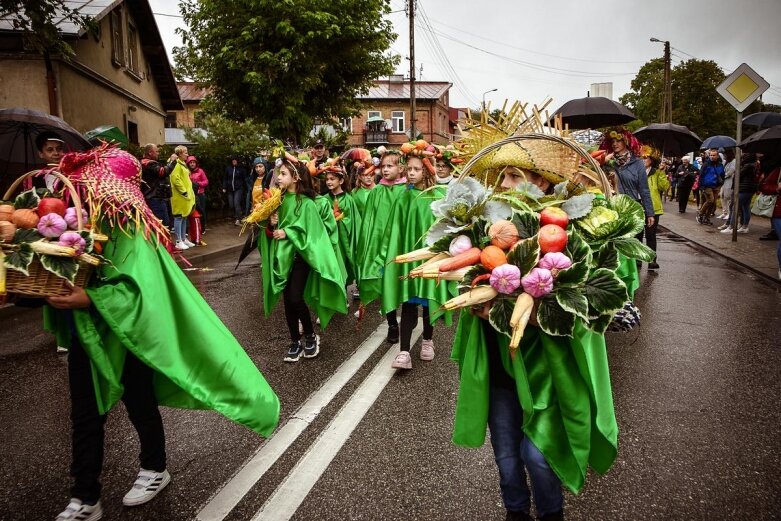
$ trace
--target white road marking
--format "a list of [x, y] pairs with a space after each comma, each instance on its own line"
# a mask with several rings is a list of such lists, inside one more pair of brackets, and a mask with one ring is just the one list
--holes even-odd
[[[398, 351], [398, 346], [392, 346], [382, 358], [364, 381], [280, 485], [254, 516], [252, 521], [287, 521], [292, 517], [315, 484], [394, 375], [397, 371], [390, 366]], [[412, 345], [421, 334], [422, 327], [418, 326], [413, 332]]]
[[350, 380], [366, 361], [385, 341], [387, 334], [387, 324], [378, 327], [358, 348], [350, 358], [340, 365], [334, 374], [291, 416], [289, 420], [272, 435], [239, 470], [202, 508], [195, 518], [200, 521], [221, 521], [226, 517], [277, 460], [295, 441], [321, 411]]

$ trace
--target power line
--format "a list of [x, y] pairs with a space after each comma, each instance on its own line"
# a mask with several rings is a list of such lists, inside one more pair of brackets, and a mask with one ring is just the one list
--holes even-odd
[[434, 31], [434, 33], [445, 39], [450, 40], [465, 46], [515, 64], [546, 72], [567, 76], [586, 78], [592, 78], [610, 76], [624, 76], [635, 75], [637, 72], [600, 72], [582, 71], [545, 66], [538, 64], [510, 57], [473, 45], [440, 32]]
[[505, 47], [523, 51], [543, 56], [567, 60], [592, 63], [615, 64], [641, 64], [641, 61], [618, 61], [596, 60], [581, 58], [575, 58], [551, 54], [546, 53], [522, 47], [515, 46], [496, 40], [491, 39], [484, 36], [466, 31], [462, 28], [446, 24], [440, 21], [433, 21], [434, 24], [439, 25], [459, 31], [459, 34], [464, 34], [476, 37], [476, 38], [501, 45]]
[[153, 15], [169, 17], [184, 19], [182, 15], [178, 15], [165, 13], [161, 13], [153, 12]]

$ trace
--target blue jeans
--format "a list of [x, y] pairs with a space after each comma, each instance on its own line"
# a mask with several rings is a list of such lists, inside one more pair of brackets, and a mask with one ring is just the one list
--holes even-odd
[[244, 199], [244, 190], [236, 190], [228, 193], [228, 197], [229, 207], [234, 210], [234, 216], [235, 220], [241, 219], [243, 215]]
[[147, 200], [147, 204], [157, 218], [161, 220], [166, 228], [170, 228], [171, 226], [168, 209], [167, 202], [165, 199], [158, 199], [152, 198]]
[[530, 513], [530, 493], [526, 478], [528, 472], [539, 517], [563, 510], [563, 496], [560, 480], [552, 470], [542, 454], [524, 434], [521, 428], [523, 421], [523, 413], [515, 389], [496, 387], [490, 387], [489, 392], [489, 415], [488, 420], [494, 454], [500, 477], [500, 486], [505, 507], [508, 511]]
[[177, 241], [184, 241], [187, 237], [186, 238], [187, 228], [187, 217], [175, 215], [174, 218], [174, 227]]

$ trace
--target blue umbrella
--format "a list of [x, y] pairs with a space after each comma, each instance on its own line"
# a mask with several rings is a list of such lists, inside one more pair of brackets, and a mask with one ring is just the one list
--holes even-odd
[[709, 149], [713, 148], [717, 149], [722, 148], [732, 148], [737, 146], [736, 140], [728, 136], [720, 135], [715, 135], [707, 138], [701, 143], [700, 149]]

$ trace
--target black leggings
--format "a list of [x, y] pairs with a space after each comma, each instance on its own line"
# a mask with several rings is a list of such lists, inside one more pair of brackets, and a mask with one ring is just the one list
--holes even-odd
[[[417, 323], [418, 317], [418, 304], [410, 303], [403, 303], [401, 310], [400, 345], [401, 351], [410, 351], [412, 332]], [[433, 326], [430, 322], [429, 309], [427, 306], [423, 306], [423, 340], [431, 340], [433, 337]]]
[[647, 246], [654, 251], [657, 251], [657, 227], [658, 229], [660, 215], [654, 215], [654, 224], [650, 227], [646, 224], [643, 231], [642, 231], [635, 237], [642, 243], [645, 235], [645, 241]]
[[[74, 337], [68, 355], [68, 369], [71, 400], [72, 446], [71, 474], [75, 479], [70, 496], [92, 504], [100, 499], [101, 492], [100, 476], [104, 457], [104, 427], [106, 416], [99, 414], [96, 400], [90, 361], [78, 339]], [[138, 434], [140, 445], [140, 464], [143, 469], [162, 472], [166, 467], [165, 439], [163, 425], [153, 387], [153, 370], [128, 351], [126, 357], [121, 381], [124, 387], [122, 398], [130, 420]]]
[[310, 312], [304, 300], [304, 291], [311, 267], [297, 254], [294, 259], [293, 264], [287, 284], [283, 291], [284, 306], [286, 322], [289, 329], [290, 336], [293, 342], [298, 342], [301, 337], [299, 330], [299, 321], [301, 322], [305, 336], [310, 336], [314, 334]]

